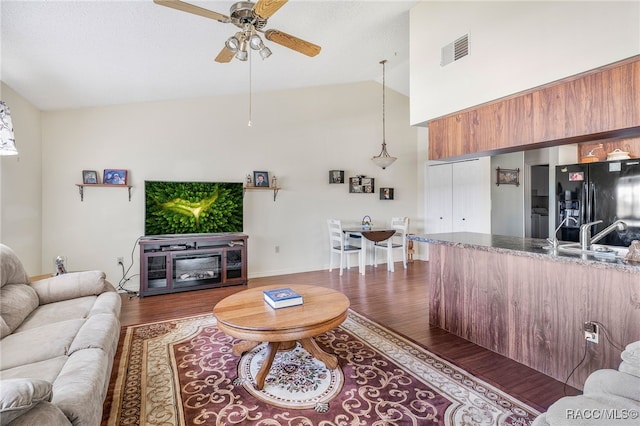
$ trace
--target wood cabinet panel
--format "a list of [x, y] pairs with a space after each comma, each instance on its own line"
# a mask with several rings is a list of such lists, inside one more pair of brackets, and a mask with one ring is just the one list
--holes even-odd
[[[438, 156], [435, 158], [445, 158], [457, 155], [461, 151], [467, 151], [476, 149], [468, 143], [469, 137], [469, 115], [466, 113], [461, 113], [448, 116], [437, 122], [429, 125], [430, 154], [433, 146], [433, 155]], [[434, 143], [430, 143], [433, 139]]]
[[429, 121], [429, 159], [463, 158], [480, 154], [494, 154], [512, 151], [516, 148], [531, 149], [539, 147], [596, 140], [640, 135], [640, 57], [635, 57], [618, 63], [485, 104], [437, 119]]
[[536, 91], [532, 94], [533, 102], [533, 140], [543, 141], [546, 140], [556, 140], [565, 137], [565, 116], [566, 90], [564, 85], [556, 85]]
[[584, 355], [585, 343], [582, 326], [585, 321], [596, 321], [604, 325], [608, 334], [600, 333], [601, 344], [587, 346], [588, 353], [583, 365], [572, 374], [569, 384], [581, 389], [586, 378], [592, 371], [603, 368], [616, 368], [620, 361], [620, 351], [612, 343], [619, 347], [640, 339], [640, 290], [637, 273], [616, 270], [612, 268], [570, 263], [537, 257], [519, 256], [447, 245], [431, 244], [429, 248], [430, 264], [430, 297], [429, 318], [431, 323], [450, 332], [564, 382]]

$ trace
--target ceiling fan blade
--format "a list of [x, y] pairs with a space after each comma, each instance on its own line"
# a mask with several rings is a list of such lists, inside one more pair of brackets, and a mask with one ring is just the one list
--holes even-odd
[[230, 18], [226, 16], [216, 12], [206, 9], [178, 0], [152, 0], [157, 4], [169, 7], [178, 10], [202, 16], [208, 18], [216, 20], [223, 23], [227, 23], [230, 22]]
[[253, 9], [254, 13], [263, 18], [268, 18], [281, 8], [288, 0], [258, 0]]
[[315, 56], [321, 51], [321, 47], [312, 43], [305, 41], [301, 39], [278, 30], [269, 29], [265, 33], [266, 39], [311, 57]]
[[229, 49], [226, 46], [222, 48], [222, 49], [219, 53], [215, 59], [216, 62], [222, 63], [226, 63], [230, 62], [233, 58], [235, 54], [234, 52]]

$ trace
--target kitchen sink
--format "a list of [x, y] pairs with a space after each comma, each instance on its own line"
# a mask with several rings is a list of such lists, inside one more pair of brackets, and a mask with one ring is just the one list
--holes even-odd
[[588, 256], [592, 256], [597, 259], [602, 260], [608, 260], [623, 259], [626, 255], [628, 251], [628, 248], [624, 247], [594, 244], [587, 250], [583, 250], [580, 245], [580, 243], [564, 243], [554, 248], [553, 246], [549, 245], [542, 247], [547, 250], [554, 250], [560, 253]]

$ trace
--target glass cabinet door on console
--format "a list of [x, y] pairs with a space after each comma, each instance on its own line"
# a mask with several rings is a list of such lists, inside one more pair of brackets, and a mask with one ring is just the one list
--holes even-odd
[[167, 264], [169, 257], [164, 254], [150, 254], [143, 257], [143, 263], [142, 268], [146, 273], [146, 286], [145, 290], [151, 292], [158, 289], [162, 290], [168, 288], [169, 284], [169, 280], [167, 278], [167, 272], [168, 268]]
[[238, 249], [227, 249], [226, 252], [226, 269], [225, 267], [226, 275], [226, 279], [230, 281], [241, 279], [246, 275], [243, 270], [245, 263], [243, 260], [243, 251]]

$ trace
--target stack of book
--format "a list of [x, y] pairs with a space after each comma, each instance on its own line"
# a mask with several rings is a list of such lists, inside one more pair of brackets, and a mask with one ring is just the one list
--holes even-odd
[[301, 295], [289, 288], [279, 288], [277, 289], [267, 290], [263, 291], [264, 295], [264, 299], [272, 308], [276, 309], [286, 307], [294, 306], [303, 304], [303, 299]]

